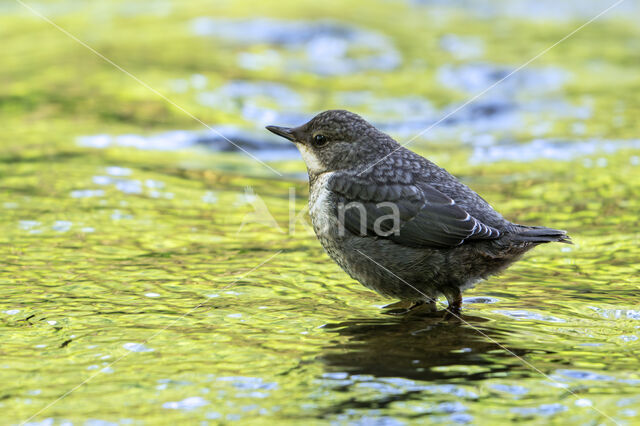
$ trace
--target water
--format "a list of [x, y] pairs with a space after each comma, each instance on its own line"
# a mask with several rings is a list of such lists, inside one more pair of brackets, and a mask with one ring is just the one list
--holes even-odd
[[[563, 7], [562, 19], [546, 22], [549, 41], [538, 45], [540, 15], [519, 21], [509, 12], [500, 22], [471, 19], [460, 9], [427, 2], [381, 2], [376, 9], [359, 3], [357, 16], [330, 4], [313, 6], [317, 17], [286, 2], [269, 7], [256, 3], [154, 2], [159, 8], [147, 11], [143, 3], [114, 2], [98, 6], [70, 2], [42, 2], [43, 10], [177, 103], [281, 173], [277, 175], [140, 86], [38, 20], [3, 7], [0, 26], [8, 35], [0, 78], [16, 83], [1, 88], [0, 199], [0, 366], [2, 423], [102, 425], [117, 424], [299, 424], [501, 424], [508, 420], [532, 424], [635, 424], [640, 423], [638, 222], [640, 183], [636, 85], [628, 60], [634, 53], [639, 30], [614, 13], [511, 81], [416, 139], [411, 146], [457, 175], [513, 221], [568, 229], [576, 244], [539, 246], [516, 265], [465, 293], [463, 324], [416, 316], [389, 316], [380, 306], [391, 303], [349, 279], [321, 250], [303, 210], [308, 195], [303, 166], [295, 152], [260, 128], [265, 124], [295, 125], [323, 108], [348, 106], [405, 141], [582, 23], [582, 14]], [[309, 43], [327, 49], [337, 39], [347, 50], [332, 53], [341, 66], [327, 72], [327, 64], [309, 57]], [[291, 69], [282, 70], [278, 61], [255, 69], [246, 67], [247, 54], [270, 55], [278, 60], [296, 58]], [[367, 61], [392, 51], [398, 60], [371, 70]], [[224, 23], [214, 33], [194, 34], [193, 22]], [[262, 44], [244, 33], [257, 25], [268, 36]], [[44, 35], [43, 46], [31, 43], [26, 30]]]

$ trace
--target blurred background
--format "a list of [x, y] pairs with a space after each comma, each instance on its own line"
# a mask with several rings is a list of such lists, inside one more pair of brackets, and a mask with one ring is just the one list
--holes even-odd
[[[0, 376], [5, 384], [0, 403], [7, 424], [110, 424], [323, 422], [390, 425], [427, 422], [489, 424], [506, 421], [634, 424], [640, 422], [638, 217], [640, 210], [640, 4], [631, 0], [551, 0], [199, 1], [33, 1], [3, 0], [0, 6], [0, 277]], [[462, 179], [512, 221], [568, 229], [575, 247], [542, 246], [520, 263], [468, 293], [464, 305], [472, 327], [382, 316], [384, 300], [351, 280], [325, 256], [301, 213], [307, 197], [306, 170], [294, 146], [264, 131], [264, 125], [298, 125], [329, 108], [350, 109]]]

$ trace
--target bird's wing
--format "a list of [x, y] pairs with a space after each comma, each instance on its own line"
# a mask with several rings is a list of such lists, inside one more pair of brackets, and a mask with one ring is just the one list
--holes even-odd
[[328, 187], [338, 198], [337, 212], [340, 219], [344, 221], [344, 227], [354, 234], [383, 237], [405, 246], [449, 248], [457, 246], [469, 240], [487, 239], [497, 239], [501, 234], [499, 230], [483, 223], [469, 214], [451, 198], [426, 183], [402, 184], [396, 183], [390, 184], [365, 182], [347, 174], [333, 174], [328, 182]]

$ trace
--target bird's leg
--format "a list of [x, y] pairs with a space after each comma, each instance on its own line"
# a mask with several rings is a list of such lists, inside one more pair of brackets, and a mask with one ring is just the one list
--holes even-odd
[[445, 319], [456, 318], [460, 318], [460, 316], [462, 305], [462, 293], [460, 289], [456, 286], [452, 286], [447, 288], [443, 293], [446, 298], [448, 303], [447, 314], [445, 315]]

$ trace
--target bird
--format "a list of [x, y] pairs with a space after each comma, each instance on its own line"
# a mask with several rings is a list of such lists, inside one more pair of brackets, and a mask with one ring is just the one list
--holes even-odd
[[346, 273], [366, 287], [386, 297], [398, 299], [391, 307], [403, 307], [404, 314], [418, 308], [422, 311], [437, 312], [436, 302], [441, 295], [447, 299], [447, 315], [460, 316], [462, 305], [462, 292], [491, 275], [501, 272], [537, 245], [550, 242], [573, 243], [566, 231], [539, 226], [520, 225], [507, 220], [479, 195], [448, 172], [431, 161], [408, 149], [355, 113], [345, 110], [326, 110], [298, 127], [265, 126], [267, 130], [294, 143], [299, 150], [306, 165], [309, 179], [309, 212], [314, 232], [327, 253]]

